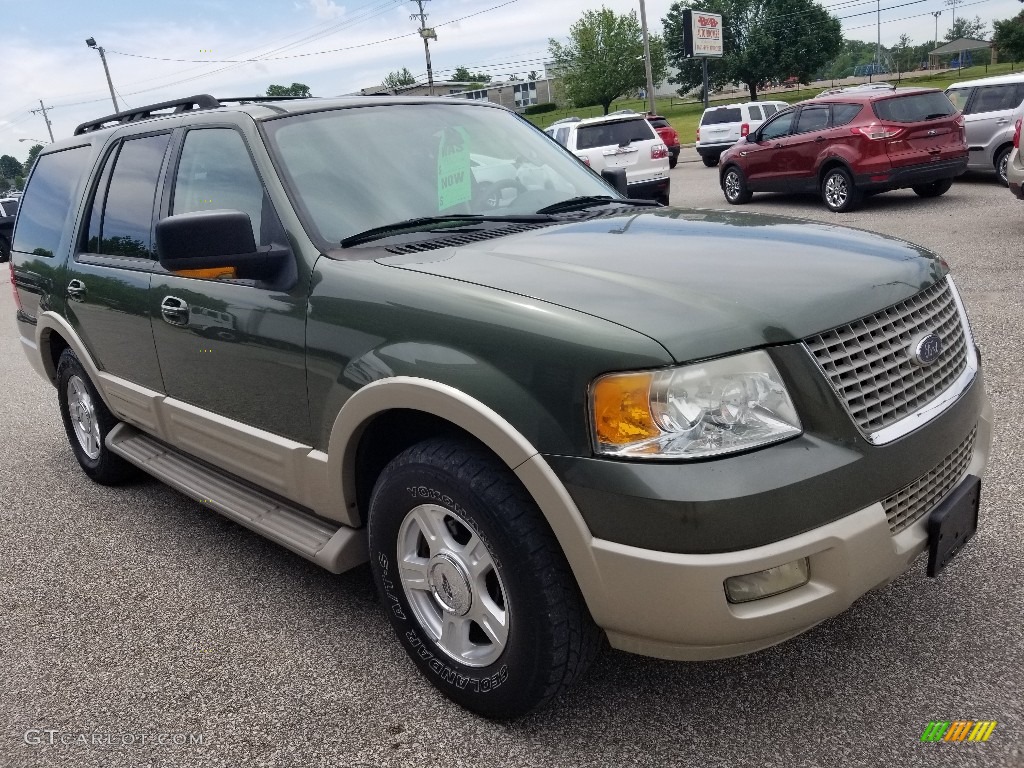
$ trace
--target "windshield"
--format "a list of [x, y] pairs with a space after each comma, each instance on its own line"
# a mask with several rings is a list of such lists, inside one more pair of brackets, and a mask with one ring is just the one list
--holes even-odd
[[530, 213], [562, 200], [589, 195], [617, 196], [613, 190], [572, 155], [507, 110], [462, 104], [420, 104], [344, 108], [271, 120], [265, 124], [269, 144], [309, 232], [323, 244], [331, 244], [367, 230], [421, 217], [463, 215], [515, 215]]

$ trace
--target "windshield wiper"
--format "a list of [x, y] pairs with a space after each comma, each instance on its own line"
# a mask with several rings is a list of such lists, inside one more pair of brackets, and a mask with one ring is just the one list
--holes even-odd
[[557, 221], [551, 215], [535, 214], [518, 214], [500, 215], [478, 214], [464, 214], [442, 215], [413, 218], [374, 228], [349, 236], [340, 241], [341, 247], [349, 247], [408, 231], [420, 231], [429, 230], [441, 225], [455, 223], [499, 222], [506, 223], [528, 223]]
[[606, 195], [594, 195], [592, 196], [579, 196], [551, 204], [538, 210], [536, 214], [550, 214], [575, 210], [579, 210], [599, 205], [612, 204], [617, 204], [639, 206], [658, 206], [657, 202], [650, 200], [644, 200], [628, 198], [616, 198]]

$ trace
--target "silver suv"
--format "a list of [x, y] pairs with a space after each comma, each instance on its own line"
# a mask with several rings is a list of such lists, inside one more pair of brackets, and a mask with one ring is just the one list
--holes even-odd
[[1008, 159], [1012, 148], [1015, 121], [1024, 113], [1024, 72], [953, 84], [946, 91], [946, 95], [963, 114], [969, 151], [968, 168], [972, 170], [995, 170], [1001, 182], [1007, 184], [1006, 172]]
[[725, 105], [706, 108], [702, 116], [697, 132], [696, 148], [706, 167], [713, 167], [718, 164], [722, 152], [757, 129], [763, 122], [778, 112], [790, 107], [788, 103], [780, 101], [760, 101]]
[[669, 151], [644, 115], [629, 113], [586, 119], [568, 118], [553, 124], [544, 131], [599, 174], [605, 170], [623, 169], [626, 175], [627, 195], [632, 198], [647, 198], [668, 204], [670, 186], [669, 173]]

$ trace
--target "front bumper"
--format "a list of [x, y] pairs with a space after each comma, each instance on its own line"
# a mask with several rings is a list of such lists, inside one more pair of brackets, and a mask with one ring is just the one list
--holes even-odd
[[1024, 156], [1022, 156], [1019, 149], [1012, 150], [1007, 162], [1007, 180], [1010, 191], [1019, 199], [1024, 200]]
[[[838, 517], [834, 513], [845, 501], [853, 481], [836, 483], [810, 500], [825, 523], [778, 538], [763, 538], [759, 545], [716, 551], [674, 551], [613, 541], [594, 530], [588, 549], [593, 575], [579, 582], [594, 619], [606, 632], [612, 647], [644, 655], [679, 660], [724, 658], [749, 653], [784, 641], [843, 611], [865, 593], [886, 584], [903, 574], [926, 549], [929, 511], [894, 536], [880, 499], [901, 488], [905, 478], [878, 498]], [[973, 449], [955, 488], [969, 475], [983, 476], [991, 451], [992, 411], [979, 372], [971, 393], [920, 432], [919, 438], [940, 442], [960, 440], [959, 428], [966, 417], [978, 426]], [[778, 595], [746, 603], [730, 604], [725, 596], [725, 579], [781, 566], [803, 558], [810, 560], [810, 579], [807, 584]], [[789, 510], [761, 497], [761, 528], [768, 521], [787, 524]], [[718, 515], [689, 519], [689, 531], [695, 540], [719, 525]], [[641, 529], [652, 521], [620, 504], [616, 510]], [[585, 520], [593, 511], [571, 483], [566, 484]], [[642, 491], [648, 490], [640, 480], [633, 490], [639, 511], [643, 508]], [[738, 498], [743, 489], [734, 488], [738, 505], [759, 499]], [[904, 443], [906, 452], [916, 452], [922, 444]], [[714, 476], [715, 461], [702, 465]], [[551, 467], [566, 482], [556, 460]], [[666, 527], [656, 531], [667, 544]], [[811, 466], [814, 458], [805, 452]], [[940, 450], [948, 454], [950, 444]]]

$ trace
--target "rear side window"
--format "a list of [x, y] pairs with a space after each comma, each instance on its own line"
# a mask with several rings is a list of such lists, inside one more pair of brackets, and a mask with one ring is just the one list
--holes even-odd
[[731, 108], [724, 107], [707, 110], [704, 114], [701, 121], [701, 125], [714, 125], [726, 123], [737, 123], [742, 122], [742, 115], [740, 107]]
[[852, 104], [832, 104], [833, 127], [843, 126], [849, 124], [858, 115], [862, 108], [862, 105]]
[[18, 200], [7, 200], [3, 204], [4, 215], [9, 216], [16, 216], [18, 209]]
[[1003, 84], [1001, 85], [982, 86], [977, 88], [974, 98], [965, 114], [976, 114], [1000, 111], [1011, 111], [1019, 105], [1024, 97], [1024, 84]]
[[568, 126], [557, 129], [554, 137], [557, 142], [563, 146], [567, 146], [568, 136], [570, 130]]
[[962, 112], [965, 108], [974, 89], [972, 88], [959, 88], [946, 91], [946, 95], [958, 110]]
[[762, 107], [764, 114], [765, 118], [769, 117], [773, 115], [778, 111], [775, 105], [769, 104], [763, 104]]
[[583, 126], [578, 129], [577, 136], [577, 150], [608, 146], [624, 146], [633, 141], [643, 141], [655, 139], [656, 135], [645, 119], [638, 119]]
[[795, 133], [803, 133], [822, 130], [828, 127], [830, 110], [828, 106], [816, 106], [812, 107], [804, 107], [800, 112]]
[[667, 120], [663, 118], [657, 118], [647, 121], [655, 128], [662, 128], [669, 127], [669, 124]]
[[84, 146], [39, 156], [23, 199], [12, 248], [17, 251], [51, 257], [57, 252], [66, 220], [72, 216], [77, 198], [76, 192], [90, 156], [90, 147]]
[[749, 106], [748, 110], [751, 120], [759, 120], [759, 121], [763, 119], [761, 108], [757, 106]]
[[[106, 165], [114, 164], [112, 173], [105, 169], [94, 200], [86, 246], [89, 252], [118, 257], [156, 259], [152, 238], [153, 210], [159, 176], [170, 134], [163, 134], [124, 141], [115, 157], [112, 153]], [[104, 189], [109, 172], [109, 184]]]
[[906, 123], [916, 122], [952, 116], [957, 110], [943, 92], [926, 92], [893, 97], [879, 100], [873, 103], [873, 109], [877, 117], [886, 121]]

